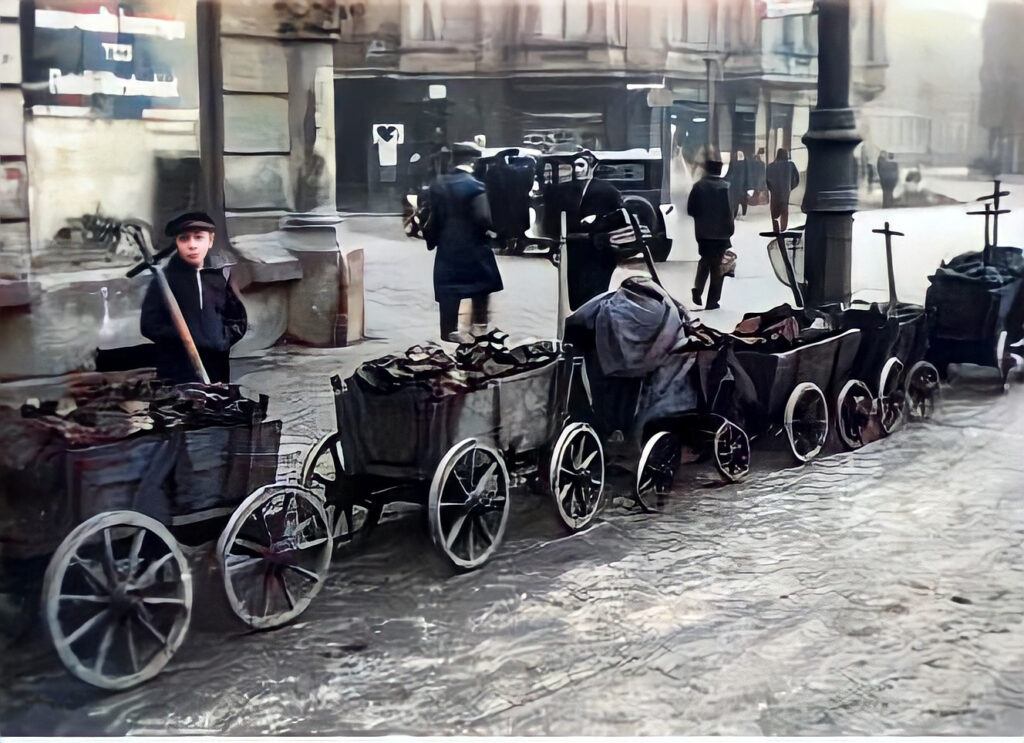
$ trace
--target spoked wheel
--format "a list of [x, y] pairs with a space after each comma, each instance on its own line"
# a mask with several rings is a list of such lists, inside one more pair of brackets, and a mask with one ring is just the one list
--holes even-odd
[[250, 495], [234, 512], [218, 541], [217, 550], [225, 590], [231, 610], [246, 624], [255, 629], [269, 629], [283, 625], [301, 614], [319, 592], [327, 575], [332, 552], [332, 534], [322, 500], [311, 492], [297, 486], [276, 484], [262, 487]]
[[451, 448], [436, 469], [429, 492], [428, 517], [432, 540], [440, 552], [454, 567], [465, 570], [473, 569], [485, 563], [500, 545], [507, 523], [510, 508], [509, 477], [503, 458], [493, 448], [481, 445], [474, 439], [467, 439]]
[[664, 505], [671, 490], [676, 474], [681, 462], [683, 445], [680, 437], [670, 431], [659, 431], [650, 437], [645, 444], [638, 462], [635, 496], [638, 503], [645, 511], [656, 512]]
[[1009, 374], [1015, 369], [1015, 361], [1009, 350], [1008, 343], [1008, 334], [1005, 330], [1000, 332], [997, 340], [996, 351], [996, 358], [1001, 379], [1002, 392], [1006, 393], [1009, 389]]
[[718, 428], [715, 433], [712, 445], [715, 466], [721, 478], [728, 482], [738, 482], [748, 475], [751, 457], [749, 439], [745, 432], [741, 427], [726, 419]]
[[865, 383], [859, 380], [851, 379], [846, 382], [837, 399], [837, 430], [841, 440], [848, 449], [857, 449], [864, 445], [864, 432], [871, 420], [873, 405], [873, 396]]
[[595, 517], [601, 505], [604, 483], [604, 457], [601, 442], [594, 430], [588, 424], [577, 422], [564, 427], [552, 451], [549, 475], [551, 491], [559, 518], [569, 531], [578, 531], [589, 525]]
[[804, 382], [797, 385], [789, 396], [784, 414], [784, 426], [793, 455], [799, 462], [808, 462], [819, 454], [823, 448], [827, 437], [829, 422], [827, 401], [822, 391], [815, 383]]
[[379, 502], [358, 502], [342, 485], [341, 478], [345, 468], [338, 433], [324, 435], [307, 453], [301, 468], [301, 482], [304, 487], [325, 500], [328, 518], [331, 523], [335, 549], [345, 546], [355, 547], [363, 543], [379, 521], [383, 508]]
[[154, 519], [132, 511], [116, 511], [97, 515], [82, 523], [63, 541], [46, 569], [43, 591], [44, 613], [48, 632], [63, 664], [74, 676], [97, 687], [113, 690], [127, 689], [158, 675], [181, 645], [187, 633], [193, 601], [191, 574], [178, 544], [165, 527]]
[[930, 418], [941, 393], [939, 373], [935, 366], [926, 361], [920, 361], [911, 367], [905, 383], [905, 394], [907, 401], [907, 415], [912, 419], [924, 420]]
[[897, 357], [890, 357], [883, 367], [879, 380], [879, 398], [880, 424], [883, 431], [886, 435], [892, 434], [903, 421], [906, 409], [906, 400], [903, 388], [899, 382], [905, 366]]

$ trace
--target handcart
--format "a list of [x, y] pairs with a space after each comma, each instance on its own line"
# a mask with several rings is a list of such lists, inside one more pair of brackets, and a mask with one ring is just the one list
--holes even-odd
[[939, 377], [935, 366], [924, 360], [928, 344], [927, 316], [925, 307], [898, 301], [895, 285], [891, 238], [903, 234], [891, 230], [887, 221], [883, 228], [872, 231], [885, 236], [889, 299], [885, 304], [854, 302], [850, 306], [830, 305], [819, 308], [830, 315], [836, 325], [846, 328], [858, 328], [862, 334], [862, 342], [850, 376], [836, 399], [836, 429], [842, 443], [849, 449], [859, 448], [871, 439], [867, 432], [875, 419], [881, 434], [890, 435], [906, 417], [923, 418], [930, 416], [939, 392]]
[[[743, 428], [733, 422], [743, 395], [735, 394], [735, 377], [743, 374], [732, 354], [730, 337], [687, 321], [685, 310], [662, 287], [650, 248], [651, 237], [634, 214], [624, 210], [594, 220], [612, 231], [594, 236], [612, 242], [623, 255], [640, 253], [643, 257], [652, 280], [629, 278], [614, 293], [596, 296], [565, 319], [566, 346], [582, 361], [582, 393], [570, 395], [572, 418], [586, 421], [604, 442], [609, 463], [620, 466], [634, 475], [634, 498], [644, 510], [658, 510], [664, 503], [681, 462], [712, 460], [720, 476], [731, 483], [740, 480], [749, 472], [750, 457], [749, 440]], [[568, 258], [558, 264], [564, 273]]]
[[[559, 521], [570, 531], [580, 531], [592, 522], [602, 502], [605, 475], [602, 443], [590, 426], [567, 416], [568, 392], [580, 363], [554, 343], [550, 343], [551, 361], [521, 373], [486, 380], [482, 385], [438, 397], [417, 386], [405, 386], [386, 394], [370, 391], [357, 375], [345, 381], [332, 376], [337, 430], [321, 438], [309, 451], [302, 466], [302, 483], [323, 494], [338, 545], [359, 543], [372, 531], [385, 505], [398, 501], [426, 505], [431, 539], [443, 558], [457, 570], [470, 570], [483, 565], [498, 549], [508, 523], [513, 477], [541, 479], [551, 495]], [[416, 352], [406, 355], [415, 363]]]
[[[783, 318], [784, 332], [769, 327], [761, 329], [786, 342], [755, 344], [737, 347], [736, 356], [748, 374], [765, 406], [765, 414], [753, 431], [760, 435], [782, 432], [786, 434], [790, 451], [798, 462], [808, 462], [822, 451], [827, 440], [830, 421], [829, 402], [849, 378], [862, 343], [861, 331], [856, 328], [832, 327], [819, 316], [802, 311], [803, 297], [786, 242], [800, 237], [798, 232], [781, 232], [775, 223], [773, 232], [761, 233], [763, 237], [773, 237], [785, 270], [785, 282], [793, 291], [796, 308], [788, 318]], [[756, 313], [745, 316], [745, 322], [757, 317]]]
[[[194, 605], [192, 576], [182, 545], [212, 547], [219, 530], [215, 548], [230, 609], [248, 626], [261, 629], [285, 624], [303, 612], [323, 584], [332, 547], [321, 500], [299, 488], [275, 484], [281, 422], [262, 420], [266, 399], [251, 420], [229, 425], [182, 426], [136, 432], [131, 437], [84, 445], [39, 420], [27, 419], [14, 409], [4, 409], [0, 429], [5, 444], [0, 470], [1, 542], [4, 558], [19, 561], [51, 555], [41, 587], [44, 624], [63, 664], [77, 678], [103, 689], [127, 689], [159, 674], [185, 639]], [[184, 399], [228, 394], [225, 385], [195, 385], [181, 392]], [[73, 394], [87, 398], [94, 391], [79, 388]]]
[[[994, 192], [977, 200], [982, 201], [994, 200], [993, 204], [986, 203], [984, 211], [968, 212], [985, 216], [985, 237], [983, 251], [962, 253], [941, 266], [929, 279], [931, 283], [926, 296], [926, 303], [931, 320], [928, 359], [945, 377], [949, 363], [968, 363], [995, 368], [999, 371], [1003, 391], [1007, 391], [1009, 374], [1018, 366], [1019, 352], [1014, 348], [1024, 337], [1024, 259], [1020, 248], [998, 245], [998, 218], [1010, 210], [999, 209], [1000, 198], [1010, 193], [999, 189], [1000, 181], [996, 179]], [[992, 228], [991, 241], [989, 234], [990, 223]]]

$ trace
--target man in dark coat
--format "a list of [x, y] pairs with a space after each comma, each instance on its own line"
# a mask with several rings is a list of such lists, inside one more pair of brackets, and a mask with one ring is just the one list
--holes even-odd
[[731, 237], [734, 231], [734, 217], [729, 195], [729, 183], [721, 177], [723, 162], [709, 159], [705, 164], [705, 175], [694, 185], [688, 198], [687, 213], [694, 218], [695, 232], [700, 258], [698, 264], [692, 296], [694, 303], [699, 307], [703, 302], [702, 297], [705, 284], [710, 278], [706, 310], [718, 309], [724, 277], [720, 268], [725, 252], [731, 245]]
[[734, 218], [738, 217], [741, 209], [744, 217], [747, 212], [747, 190], [750, 186], [748, 184], [748, 165], [742, 150], [733, 151], [726, 178], [729, 184], [729, 190]]
[[763, 197], [766, 193], [766, 164], [764, 160], [764, 148], [759, 148], [756, 154], [748, 163], [748, 189], [753, 191], [753, 202], [755, 205], [767, 203]]
[[[229, 349], [244, 336], [247, 328], [247, 316], [244, 307], [228, 281], [224, 270], [209, 267], [208, 254], [214, 239], [214, 224], [209, 215], [201, 212], [190, 212], [171, 220], [166, 226], [165, 235], [174, 239], [177, 251], [167, 262], [164, 272], [211, 382], [230, 382]], [[176, 384], [201, 381], [192, 366], [155, 277], [147, 289], [142, 306], [140, 328], [142, 334], [157, 345], [157, 372], [160, 377]]]
[[788, 225], [790, 191], [799, 185], [800, 179], [795, 164], [790, 161], [786, 149], [780, 148], [777, 152], [776, 159], [766, 168], [766, 181], [770, 199], [770, 211], [773, 219], [778, 220], [780, 230], [785, 231]]
[[504, 288], [487, 233], [491, 226], [490, 211], [484, 185], [472, 176], [472, 161], [479, 150], [469, 145], [456, 144], [452, 148], [453, 169], [450, 173], [441, 175], [431, 184], [429, 198], [432, 213], [423, 233], [429, 250], [436, 250], [433, 274], [435, 298], [439, 305], [441, 340], [461, 342], [472, 339], [458, 332], [459, 305], [464, 298], [472, 298], [473, 310], [472, 318], [474, 333], [484, 334], [488, 321], [489, 295]]
[[894, 205], [894, 190], [899, 181], [899, 167], [897, 162], [895, 161], [893, 153], [882, 151], [879, 156], [877, 163], [877, 169], [879, 181], [883, 192], [883, 208], [892, 208]]
[[622, 196], [614, 186], [593, 176], [595, 160], [583, 153], [573, 161], [573, 180], [563, 185], [562, 209], [567, 213], [567, 284], [570, 308], [574, 310], [592, 298], [607, 291], [613, 273], [617, 265], [617, 258], [610, 245], [599, 239], [595, 239], [595, 231], [600, 225], [600, 219], [583, 221], [588, 217], [600, 218], [623, 207]]
[[529, 212], [530, 204], [530, 192], [534, 184], [536, 161], [531, 157], [519, 157], [514, 155], [516, 149], [505, 153], [499, 153], [498, 161], [491, 165], [483, 177], [490, 207], [493, 228], [502, 244], [507, 247], [524, 239], [530, 224]]

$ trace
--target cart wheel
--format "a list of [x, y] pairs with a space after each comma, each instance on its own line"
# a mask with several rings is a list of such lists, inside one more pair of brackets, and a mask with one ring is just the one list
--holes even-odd
[[905, 394], [908, 402], [907, 411], [910, 418], [923, 420], [931, 417], [936, 403], [941, 393], [939, 378], [939, 373], [935, 366], [926, 361], [919, 361], [911, 368], [905, 383]]
[[593, 521], [601, 505], [605, 478], [603, 448], [597, 434], [587, 423], [575, 422], [565, 427], [560, 434], [552, 451], [549, 475], [549, 481], [558, 516], [568, 530], [575, 532], [583, 529]]
[[846, 382], [837, 399], [837, 430], [841, 440], [849, 450], [860, 448], [864, 444], [863, 433], [870, 421], [873, 405], [873, 397], [866, 384], [860, 380], [852, 379]]
[[900, 378], [904, 369], [904, 365], [897, 357], [890, 357], [886, 362], [880, 375], [878, 388], [879, 394], [880, 424], [883, 432], [887, 435], [893, 434], [903, 420], [906, 409], [906, 400], [903, 389], [900, 384]]
[[491, 447], [478, 444], [475, 439], [466, 439], [450, 449], [436, 469], [429, 492], [428, 511], [429, 526], [435, 546], [454, 567], [466, 570], [478, 567], [486, 562], [500, 545], [506, 526], [510, 509], [509, 476], [502, 456]]
[[644, 446], [638, 463], [635, 496], [638, 503], [645, 511], [656, 512], [664, 505], [671, 490], [682, 456], [682, 442], [678, 436], [668, 431], [659, 431], [649, 438]]
[[713, 442], [713, 450], [715, 466], [721, 478], [727, 482], [737, 482], [741, 480], [748, 474], [751, 456], [749, 438], [741, 427], [730, 421], [725, 420], [716, 431]]
[[96, 515], [81, 524], [66, 537], [50, 561], [45, 574], [43, 590], [44, 614], [48, 632], [63, 664], [76, 678], [103, 689], [120, 690], [133, 687], [159, 674], [186, 637], [194, 595], [189, 567], [177, 543], [163, 524], [134, 511], [114, 511]]
[[1015, 361], [1009, 351], [1008, 344], [1008, 331], [1002, 330], [998, 337], [996, 347], [996, 358], [1001, 378], [1002, 392], [1005, 393], [1009, 391], [1009, 373], [1015, 369]]
[[815, 383], [804, 382], [797, 385], [789, 396], [784, 414], [784, 425], [793, 455], [799, 462], [808, 462], [819, 454], [823, 448], [827, 437], [829, 421], [827, 401], [822, 391]]
[[379, 521], [383, 508], [380, 502], [358, 502], [343, 487], [342, 480], [345, 464], [337, 432], [323, 436], [307, 453], [301, 468], [301, 485], [325, 500], [327, 513], [333, 523], [332, 532], [335, 550], [345, 546], [356, 547], [365, 541]]
[[311, 492], [293, 485], [272, 484], [260, 488], [248, 496], [232, 515], [218, 541], [217, 550], [226, 595], [232, 611], [246, 624], [255, 629], [269, 629], [283, 625], [301, 614], [320, 590], [328, 571], [333, 545], [329, 523], [322, 500]]

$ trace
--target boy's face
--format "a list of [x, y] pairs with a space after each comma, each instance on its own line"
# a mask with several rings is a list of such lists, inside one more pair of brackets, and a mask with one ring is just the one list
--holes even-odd
[[213, 242], [214, 234], [206, 230], [196, 229], [181, 233], [175, 238], [178, 252], [181, 258], [191, 265], [198, 268], [202, 267]]

